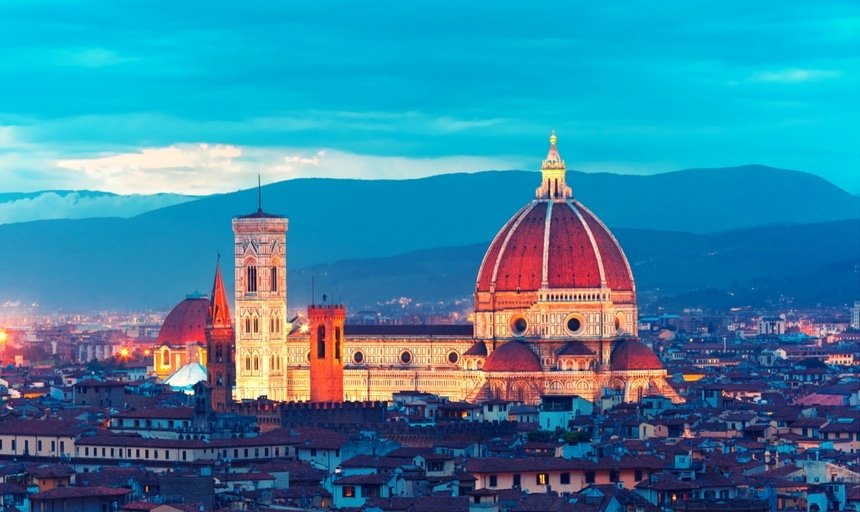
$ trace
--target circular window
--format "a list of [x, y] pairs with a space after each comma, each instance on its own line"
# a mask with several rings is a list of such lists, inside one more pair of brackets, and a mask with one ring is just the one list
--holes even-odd
[[412, 361], [412, 354], [408, 351], [403, 351], [400, 355], [400, 359], [401, 363], [406, 364], [410, 364]]
[[459, 360], [459, 354], [454, 351], [450, 351], [448, 355], [448, 361], [452, 364], [456, 364]]
[[565, 326], [569, 334], [578, 334], [582, 332], [585, 323], [584, 319], [581, 315], [575, 314], [566, 319]]
[[520, 336], [524, 335], [528, 327], [528, 324], [526, 319], [522, 317], [515, 317], [511, 323], [511, 330], [515, 336]]
[[361, 364], [364, 360], [364, 356], [363, 352], [359, 351], [356, 351], [353, 355], [353, 359], [354, 363], [359, 364]]

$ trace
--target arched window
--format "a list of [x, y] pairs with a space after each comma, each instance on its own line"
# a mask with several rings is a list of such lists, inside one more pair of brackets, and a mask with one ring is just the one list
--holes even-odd
[[259, 371], [259, 360], [258, 356], [254, 356], [253, 361], [254, 372], [255, 371]]
[[250, 317], [246, 317], [245, 320], [245, 331], [246, 333], [250, 333], [251, 331], [251, 321]]
[[250, 356], [246, 356], [245, 361], [246, 371], [250, 371], [251, 369], [251, 360]]
[[334, 355], [335, 359], [340, 360], [341, 358], [341, 328], [336, 326], [335, 331], [335, 336]]
[[317, 354], [318, 359], [325, 359], [325, 327], [321, 325], [317, 330], [317, 350], [318, 356]]
[[271, 269], [271, 291], [273, 292], [277, 292], [278, 290], [278, 270], [277, 266], [272, 266]]
[[246, 288], [248, 293], [256, 293], [257, 289], [257, 269], [255, 265], [248, 265], [246, 268]]
[[223, 349], [221, 344], [220, 343], [216, 345], [216, 355], [215, 353], [216, 358], [216, 362], [220, 363], [223, 362]]
[[253, 331], [254, 333], [258, 333], [259, 331], [259, 321], [258, 317], [254, 316], [253, 319]]

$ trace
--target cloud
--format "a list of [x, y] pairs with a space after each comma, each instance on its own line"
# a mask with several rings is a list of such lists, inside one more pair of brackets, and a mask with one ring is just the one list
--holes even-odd
[[57, 168], [81, 174], [79, 181], [86, 181], [93, 188], [122, 194], [167, 192], [182, 194], [209, 194], [246, 188], [255, 182], [258, 173], [268, 182], [305, 177], [376, 179], [382, 178], [399, 179], [424, 177], [436, 174], [517, 167], [521, 160], [511, 157], [450, 156], [418, 158], [414, 157], [366, 155], [331, 149], [240, 147], [234, 145], [197, 143], [151, 148], [125, 153], [73, 159], [61, 159], [54, 162]]
[[750, 80], [757, 82], [794, 83], [815, 82], [824, 80], [837, 79], [843, 76], [843, 72], [836, 70], [806, 69], [793, 68], [784, 70], [755, 73]]

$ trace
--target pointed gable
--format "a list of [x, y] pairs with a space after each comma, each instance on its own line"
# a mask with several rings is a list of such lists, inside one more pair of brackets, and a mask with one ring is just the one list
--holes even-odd
[[232, 328], [232, 322], [220, 267], [220, 260], [216, 265], [216, 270], [210, 302], [209, 311], [209, 322], [212, 327], [217, 328]]

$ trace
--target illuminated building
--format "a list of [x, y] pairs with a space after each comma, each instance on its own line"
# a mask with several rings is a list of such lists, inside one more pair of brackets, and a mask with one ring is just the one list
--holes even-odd
[[286, 323], [286, 218], [258, 211], [234, 219], [236, 296], [236, 398], [298, 401], [389, 400], [396, 391], [411, 390], [434, 393], [456, 400], [479, 401], [490, 397], [536, 404], [542, 395], [577, 395], [592, 401], [609, 391], [633, 402], [647, 394], [661, 394], [675, 401], [682, 400], [666, 381], [666, 372], [657, 356], [637, 339], [638, 318], [634, 277], [621, 247], [606, 226], [576, 199], [566, 181], [566, 169], [553, 133], [535, 198], [518, 211], [501, 229], [490, 244], [477, 275], [474, 326], [389, 326], [343, 325], [343, 309], [312, 306], [309, 310], [310, 329], [301, 329]]

